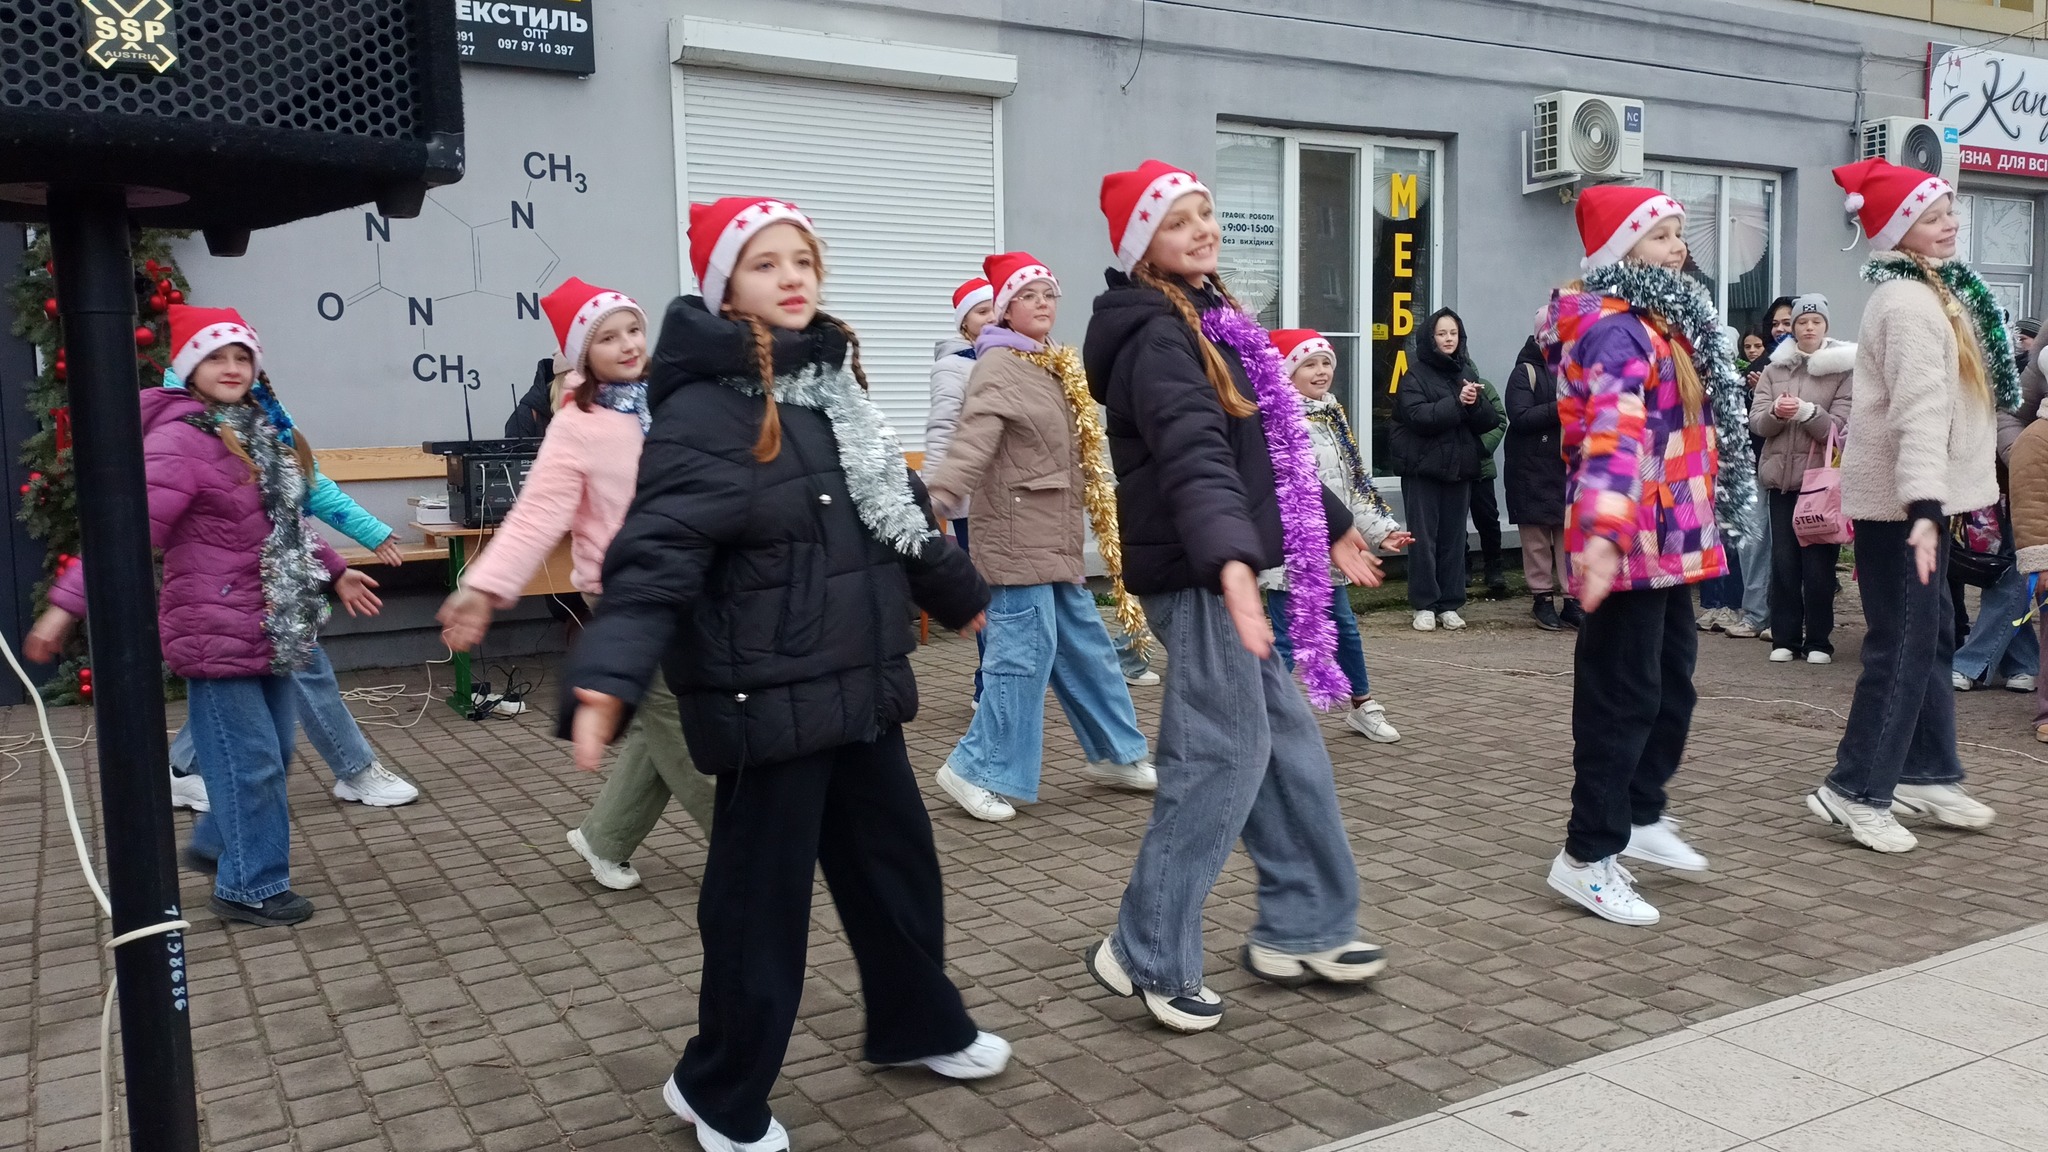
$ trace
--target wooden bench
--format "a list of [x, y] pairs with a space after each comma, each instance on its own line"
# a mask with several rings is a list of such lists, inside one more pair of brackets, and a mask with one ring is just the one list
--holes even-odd
[[318, 449], [315, 454], [317, 465], [321, 473], [338, 483], [367, 481], [445, 478], [448, 469], [445, 458], [423, 452], [416, 446]]
[[[402, 543], [399, 548], [404, 563], [445, 561], [450, 554], [446, 545], [430, 545], [422, 542]], [[356, 545], [338, 547], [338, 552], [349, 566], [358, 568], [378, 565], [382, 562], [373, 551]]]

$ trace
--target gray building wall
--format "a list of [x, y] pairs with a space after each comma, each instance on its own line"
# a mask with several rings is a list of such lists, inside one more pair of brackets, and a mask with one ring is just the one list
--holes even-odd
[[[476, 435], [492, 436], [554, 337], [544, 320], [521, 317], [516, 300], [573, 274], [632, 293], [654, 310], [689, 281], [679, 259], [667, 22], [685, 14], [1015, 55], [1020, 82], [1001, 106], [1005, 244], [1043, 257], [1069, 285], [1058, 337], [1078, 342], [1109, 250], [1097, 199], [1099, 176], [1152, 155], [1205, 172], [1213, 166], [1219, 122], [1374, 132], [1444, 142], [1442, 299], [1466, 316], [1480, 367], [1504, 373], [1550, 287], [1576, 274], [1579, 250], [1570, 207], [1553, 193], [1521, 194], [1519, 140], [1534, 94], [1569, 87], [1645, 99], [1650, 157], [1783, 173], [1780, 288], [1828, 293], [1841, 328], [1851, 326], [1865, 296], [1831, 167], [1853, 158], [1850, 128], [1861, 115], [1921, 115], [1927, 41], [1982, 42], [1986, 36], [1781, 0], [1689, 0], [1650, 4], [1587, 0], [1283, 0], [1257, 4], [1163, 0], [607, 0], [595, 9], [598, 72], [590, 78], [479, 66], [466, 69], [469, 171], [462, 184], [436, 191], [420, 220], [390, 222], [387, 243], [356, 209], [258, 234], [246, 258], [213, 260], [195, 242], [180, 254], [198, 302], [238, 304], [262, 333], [282, 395], [320, 446], [394, 445], [466, 435], [455, 361], [469, 377]], [[391, 519], [425, 482], [362, 487], [367, 502]], [[406, 298], [435, 298], [430, 326]]]

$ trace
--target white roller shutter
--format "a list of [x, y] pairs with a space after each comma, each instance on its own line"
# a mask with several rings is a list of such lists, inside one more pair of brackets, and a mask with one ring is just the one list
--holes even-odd
[[982, 258], [995, 250], [997, 208], [995, 102], [988, 98], [684, 69], [681, 132], [689, 199], [695, 203], [741, 193], [790, 199], [812, 217], [827, 243], [826, 308], [856, 328], [872, 393], [909, 450], [921, 450], [934, 342], [952, 332], [950, 293], [960, 281], [979, 274]]

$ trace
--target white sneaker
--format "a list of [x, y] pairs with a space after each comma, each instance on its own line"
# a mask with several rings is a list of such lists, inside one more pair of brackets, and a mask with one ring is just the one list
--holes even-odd
[[1424, 610], [1413, 613], [1412, 626], [1414, 630], [1421, 632], [1433, 631], [1437, 629], [1438, 623], [1436, 614], [1432, 611]]
[[1733, 620], [1729, 621], [1723, 629], [1724, 635], [1733, 638], [1740, 638], [1749, 639], [1758, 637], [1758, 628], [1740, 615], [1736, 615]]
[[571, 847], [586, 861], [598, 883], [607, 888], [615, 890], [628, 890], [641, 885], [641, 878], [629, 862], [609, 860], [595, 853], [580, 828], [569, 830], [566, 838]]
[[1622, 852], [1625, 857], [1684, 871], [1701, 872], [1709, 869], [1708, 860], [1683, 840], [1677, 833], [1678, 822], [1668, 816], [1651, 825], [1633, 827], [1629, 842]]
[[1790, 648], [1773, 648], [1768, 657], [1771, 662], [1781, 663], [1794, 661], [1796, 654]]
[[1161, 678], [1157, 672], [1148, 669], [1136, 675], [1125, 674], [1124, 678], [1128, 685], [1143, 687], [1158, 686], [1161, 682]]
[[1811, 650], [1806, 657], [1806, 662], [1811, 665], [1829, 665], [1833, 662], [1831, 654], [1818, 650]]
[[2036, 676], [2027, 674], [2021, 674], [2007, 678], [2004, 685], [2007, 690], [2022, 693], [2035, 692], [2038, 682]]
[[1703, 611], [1697, 616], [1695, 621], [1697, 630], [1701, 632], [1712, 632], [1720, 626], [1720, 609], [1708, 609]]
[[1975, 686], [1974, 681], [1957, 672], [1952, 671], [1951, 682], [1953, 689], [1958, 692], [1972, 691]]
[[170, 776], [171, 803], [174, 809], [183, 808], [202, 813], [210, 812], [210, 803], [204, 781], [197, 772], [180, 775], [174, 772]]
[[751, 1141], [737, 1141], [711, 1128], [698, 1117], [685, 1100], [672, 1076], [663, 1085], [662, 1095], [664, 1102], [676, 1116], [692, 1126], [697, 1140], [704, 1152], [786, 1152], [791, 1147], [787, 1132], [779, 1122], [771, 1117], [767, 1130], [761, 1138]]
[[1928, 785], [1899, 784], [1895, 790], [1893, 807], [1913, 816], [1931, 817], [1944, 824], [1967, 829], [1979, 829], [1989, 826], [1996, 818], [1995, 810], [1972, 797], [1959, 785], [1950, 784]]
[[1454, 610], [1448, 610], [1438, 614], [1438, 621], [1445, 630], [1459, 630], [1465, 628], [1467, 624], [1460, 614]]
[[1899, 825], [1889, 808], [1879, 808], [1849, 800], [1823, 785], [1805, 797], [1806, 807], [1818, 818], [1826, 822], [1847, 827], [1856, 841], [1876, 851], [1887, 853], [1904, 853], [1917, 847], [1917, 839], [1911, 832]]
[[371, 766], [353, 777], [337, 780], [333, 792], [338, 799], [360, 803], [373, 807], [395, 807], [411, 803], [419, 798], [417, 787], [391, 772], [379, 763], [373, 762]]
[[1168, 997], [1137, 987], [1118, 962], [1108, 940], [1104, 939], [1086, 953], [1085, 962], [1091, 975], [1099, 985], [1118, 996], [1140, 995], [1146, 1008], [1155, 1019], [1170, 1029], [1185, 1033], [1205, 1032], [1220, 1023], [1224, 1006], [1219, 996], [1205, 985], [1194, 995]]
[[1012, 1054], [1011, 1044], [998, 1036], [983, 1030], [967, 1048], [955, 1053], [930, 1057], [893, 1066], [924, 1066], [941, 1075], [958, 1080], [984, 1079], [998, 1075], [1005, 1070]]
[[1333, 983], [1361, 983], [1381, 973], [1387, 965], [1384, 950], [1379, 946], [1361, 940], [1324, 951], [1307, 954], [1290, 954], [1247, 941], [1241, 952], [1240, 961], [1246, 971], [1262, 980], [1285, 986], [1298, 986], [1318, 979]]
[[1764, 627], [1758, 634], [1758, 639], [1768, 642], [1774, 639], [1772, 631], [1769, 627]]
[[1549, 869], [1548, 885], [1603, 918], [1626, 925], [1647, 926], [1659, 922], [1659, 912], [1634, 892], [1632, 874], [1614, 857], [1575, 867], [1561, 850]]
[[1142, 792], [1156, 791], [1157, 785], [1156, 768], [1149, 756], [1129, 764], [1119, 764], [1108, 762], [1088, 761], [1084, 770], [1085, 774], [1096, 781], [1115, 787]]
[[1354, 730], [1365, 736], [1370, 741], [1380, 743], [1394, 743], [1400, 740], [1400, 733], [1386, 718], [1384, 706], [1375, 700], [1366, 700], [1347, 714], [1346, 723]]
[[991, 822], [1007, 821], [1016, 815], [1015, 809], [1005, 798], [960, 777], [947, 763], [937, 772], [937, 782], [962, 808], [975, 818]]

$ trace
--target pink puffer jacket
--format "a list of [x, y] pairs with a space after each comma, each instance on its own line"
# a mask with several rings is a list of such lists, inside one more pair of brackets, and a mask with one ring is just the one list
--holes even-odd
[[[249, 468], [215, 436], [184, 420], [204, 412], [203, 404], [183, 390], [147, 389], [140, 393], [152, 545], [163, 551], [163, 579], [158, 601], [164, 656], [173, 674], [188, 678], [215, 679], [271, 675], [271, 646], [263, 630], [265, 611], [259, 556], [271, 526]], [[51, 590], [51, 604], [77, 615], [85, 614], [83, 564], [73, 564]], [[317, 551], [331, 578], [346, 570], [342, 558], [322, 540]]]

